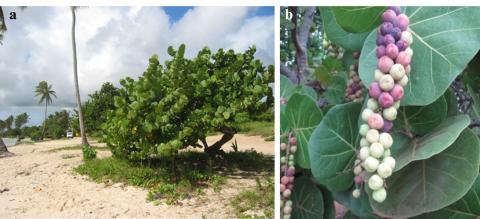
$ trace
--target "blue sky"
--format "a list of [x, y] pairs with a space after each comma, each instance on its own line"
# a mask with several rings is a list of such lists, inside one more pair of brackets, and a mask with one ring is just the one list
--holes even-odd
[[[168, 57], [167, 50], [168, 46], [178, 46], [183, 43], [187, 44], [186, 57], [194, 57], [205, 45], [214, 50], [224, 48], [242, 52], [254, 44], [257, 49], [256, 57], [266, 64], [274, 64], [274, 7], [123, 7], [86, 7], [77, 11], [77, 44], [79, 79], [82, 101], [86, 101], [89, 94], [99, 89], [104, 82], [111, 82], [118, 86], [120, 79], [127, 77], [137, 78], [147, 68], [149, 56], [157, 53], [163, 63]], [[68, 7], [29, 7], [23, 11], [15, 7], [5, 7], [4, 11], [17, 11], [17, 21], [6, 20], [8, 28], [3, 43], [0, 47], [0, 119], [4, 119], [9, 115], [16, 115], [26, 112], [31, 115], [31, 124], [37, 125], [43, 122], [43, 106], [39, 104], [33, 92], [35, 86], [42, 80], [48, 81], [56, 92], [58, 97], [49, 108], [49, 114], [63, 109], [72, 110], [76, 105], [73, 87], [71, 47], [71, 15]]]

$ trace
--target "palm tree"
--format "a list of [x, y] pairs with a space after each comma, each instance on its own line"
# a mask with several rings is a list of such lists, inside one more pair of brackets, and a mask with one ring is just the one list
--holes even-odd
[[5, 33], [7, 29], [5, 22], [5, 20], [2, 7], [0, 7], [0, 46], [2, 43], [4, 31]]
[[56, 92], [52, 90], [52, 85], [49, 85], [48, 82], [44, 81], [41, 81], [35, 88], [35, 96], [40, 96], [39, 104], [45, 102], [45, 117], [42, 134], [42, 138], [43, 140], [46, 128], [47, 112], [48, 104], [51, 104], [52, 102], [52, 97], [55, 97], [56, 99]]
[[90, 146], [86, 137], [86, 135], [84, 127], [84, 121], [81, 103], [79, 87], [78, 80], [77, 60], [76, 47], [75, 27], [76, 25], [76, 15], [75, 13], [76, 7], [72, 6], [71, 8], [72, 18], [72, 37], [73, 59], [73, 69], [74, 77], [75, 89], [77, 105], [77, 108], [79, 116], [79, 122], [82, 141], [82, 145], [89, 147]]

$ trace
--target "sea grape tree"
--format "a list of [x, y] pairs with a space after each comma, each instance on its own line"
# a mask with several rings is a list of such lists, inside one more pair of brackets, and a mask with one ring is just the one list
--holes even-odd
[[[250, 116], [261, 113], [273, 105], [272, 91], [273, 75], [274, 71], [273, 66], [265, 67], [260, 60], [254, 58], [255, 48], [250, 48], [243, 53], [238, 54], [231, 50], [226, 51], [222, 49], [213, 54], [209, 48], [202, 49], [194, 59], [185, 58], [185, 45], [181, 45], [178, 50], [168, 47], [168, 54], [172, 57], [162, 65], [156, 55], [150, 57], [148, 69], [136, 80], [127, 77], [120, 82], [119, 95], [115, 97], [115, 110], [110, 112], [103, 127], [106, 134], [104, 138], [114, 155], [134, 160], [138, 160], [173, 155], [179, 150], [190, 146], [203, 148], [205, 152], [215, 155], [221, 152], [222, 145], [229, 141], [236, 132], [236, 126]], [[218, 132], [223, 133], [223, 137], [213, 145], [206, 142], [207, 133]]]
[[[295, 80], [295, 67], [287, 71], [282, 71], [281, 92], [281, 142], [288, 142], [289, 136], [294, 135], [297, 139], [294, 168], [284, 174], [296, 181], [287, 183], [291, 199], [283, 201], [283, 218], [333, 218], [337, 217], [384, 218], [449, 218], [455, 216], [466, 218], [480, 217], [480, 201], [474, 195], [479, 191], [480, 143], [479, 139], [480, 95], [480, 7], [320, 7], [315, 11], [321, 15], [321, 26], [324, 55], [317, 58], [308, 58], [321, 62], [309, 66], [309, 71], [303, 72], [302, 81]], [[341, 48], [344, 54], [339, 58], [330, 56], [331, 48]], [[298, 19], [315, 19], [318, 15], [310, 16], [298, 15]], [[303, 30], [303, 26], [293, 24], [292, 31]], [[286, 158], [289, 150], [281, 150]]]

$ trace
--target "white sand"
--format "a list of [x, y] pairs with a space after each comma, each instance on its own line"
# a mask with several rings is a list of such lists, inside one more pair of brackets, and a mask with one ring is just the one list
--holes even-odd
[[[255, 176], [246, 178], [228, 177], [227, 184], [223, 186], [221, 191], [217, 193], [208, 188], [205, 195], [182, 201], [183, 206], [161, 204], [157, 206], [146, 202], [147, 191], [141, 188], [116, 184], [109, 186], [89, 181], [87, 177], [74, 174], [72, 168], [82, 164], [81, 150], [66, 150], [55, 152], [45, 152], [51, 149], [61, 147], [78, 145], [81, 140], [77, 138], [72, 140], [60, 140], [37, 143], [33, 145], [19, 145], [8, 149], [17, 155], [0, 159], [0, 218], [200, 218], [204, 216], [208, 218], [230, 218], [235, 217], [229, 204], [232, 197], [242, 191], [255, 187]], [[262, 137], [255, 136], [235, 135], [241, 151], [252, 148], [262, 153], [274, 155], [274, 142], [264, 142]], [[110, 156], [110, 151], [98, 151], [99, 158]], [[66, 160], [61, 156], [75, 156]], [[224, 146], [225, 150], [230, 148], [230, 143]], [[93, 143], [97, 146], [104, 146], [101, 144]], [[210, 142], [214, 137], [208, 139]]]

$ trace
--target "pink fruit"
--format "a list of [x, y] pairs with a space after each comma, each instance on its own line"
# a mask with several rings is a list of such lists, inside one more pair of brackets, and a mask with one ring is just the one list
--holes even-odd
[[280, 101], [281, 105], [287, 104], [287, 102], [286, 98], [282, 97], [281, 96]]
[[363, 178], [359, 175], [358, 175], [354, 177], [354, 180], [355, 184], [361, 184], [363, 182]]
[[395, 13], [396, 12], [390, 9], [387, 9], [382, 15], [382, 20], [388, 22], [392, 22], [395, 18], [396, 20], [397, 14]]
[[399, 28], [403, 31], [407, 30], [409, 23], [409, 18], [404, 14], [399, 14], [397, 17], [397, 23]]
[[370, 115], [368, 119], [368, 124], [370, 128], [372, 128], [380, 130], [384, 125], [384, 121], [381, 115], [377, 113], [373, 113], [375, 114]]
[[394, 102], [394, 100], [392, 96], [387, 92], [382, 92], [379, 97], [378, 100], [378, 101], [383, 108], [387, 108], [392, 106]]
[[397, 15], [401, 13], [401, 10], [399, 6], [389, 6], [388, 9], [393, 10], [396, 14]]
[[410, 64], [411, 60], [411, 56], [410, 56], [404, 51], [403, 51], [399, 53], [396, 59], [396, 63], [402, 64], [405, 68], [406, 67]]
[[296, 145], [297, 144], [297, 140], [296, 137], [290, 137], [289, 139], [289, 143], [292, 145]]
[[291, 193], [291, 190], [290, 189], [286, 189], [283, 193], [283, 197], [286, 198], [290, 197]]
[[393, 27], [393, 24], [389, 22], [386, 22], [382, 23], [382, 24], [380, 28], [380, 32], [384, 35], [389, 34], [391, 31]]
[[395, 101], [397, 101], [401, 99], [404, 95], [404, 91], [403, 87], [397, 84], [396, 84], [390, 92], [391, 95]]
[[295, 177], [294, 176], [290, 176], [289, 179], [289, 183], [292, 184], [293, 184]]
[[390, 132], [390, 131], [393, 127], [393, 122], [386, 120], [384, 120], [384, 125], [381, 131], [384, 132]]
[[376, 54], [377, 58], [379, 58], [385, 55], [386, 54], [386, 50], [385, 46], [381, 45], [380, 47], [379, 45], [376, 49]]
[[381, 93], [382, 92], [380, 87], [378, 83], [377, 82], [373, 82], [369, 87], [369, 95], [374, 98], [378, 98]]
[[394, 44], [388, 44], [385, 49], [385, 52], [386, 56], [387, 56], [393, 60], [398, 56], [399, 51], [398, 47]]
[[294, 186], [293, 182], [292, 184], [288, 184], [287, 188], [292, 191], [293, 191]]
[[386, 34], [384, 37], [384, 45], [387, 45], [391, 43], [395, 43], [395, 39], [394, 36], [390, 35], [391, 34]]
[[280, 184], [280, 191], [283, 192], [285, 191], [286, 187], [284, 184]]
[[281, 150], [286, 150], [287, 146], [285, 143], [281, 143]]
[[293, 167], [289, 167], [287, 171], [287, 176], [291, 177], [292, 176], [295, 174], [295, 168]]
[[287, 185], [289, 182], [289, 177], [285, 176], [282, 176], [281, 179], [281, 183], [285, 185]]
[[384, 73], [388, 73], [390, 69], [394, 64], [393, 60], [387, 56], [382, 56], [378, 61], [377, 65], [378, 69]]
[[396, 46], [397, 46], [399, 51], [405, 51], [406, 47], [407, 49], [409, 45], [407, 44], [409, 43], [404, 40], [400, 40], [396, 42]]

